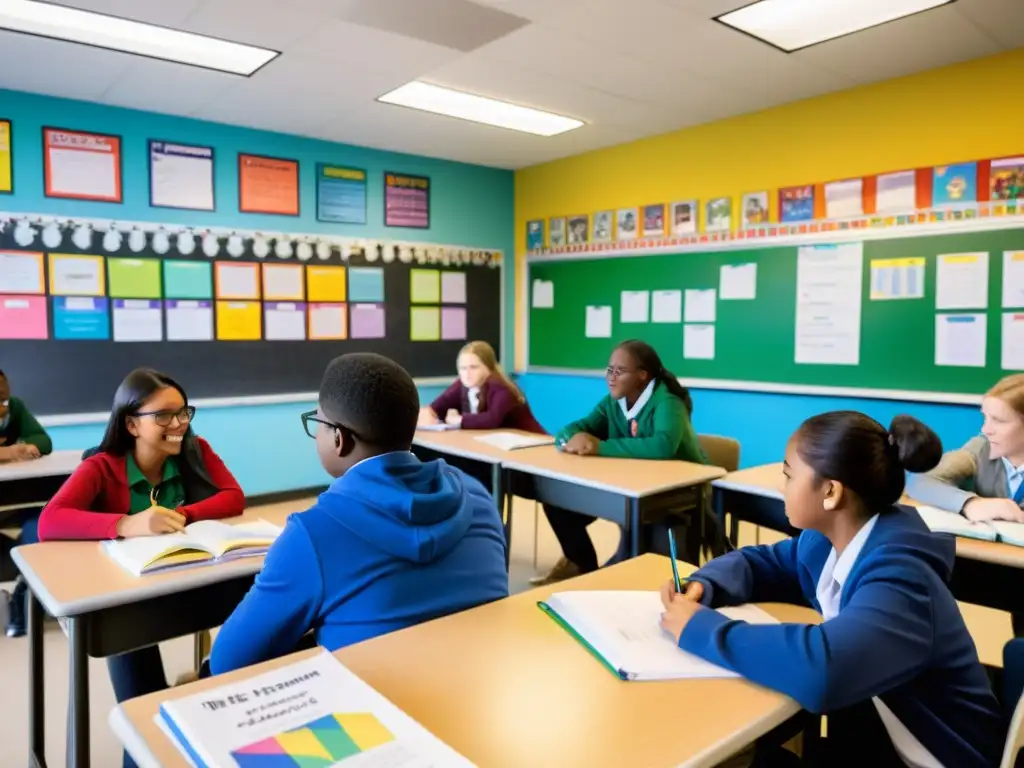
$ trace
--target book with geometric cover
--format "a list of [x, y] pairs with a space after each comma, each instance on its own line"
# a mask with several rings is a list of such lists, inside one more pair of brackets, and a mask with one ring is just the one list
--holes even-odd
[[277, 736], [261, 740], [231, 753], [240, 768], [326, 768], [346, 759], [393, 741], [396, 737], [371, 713], [345, 713], [325, 716], [298, 728], [291, 729]]

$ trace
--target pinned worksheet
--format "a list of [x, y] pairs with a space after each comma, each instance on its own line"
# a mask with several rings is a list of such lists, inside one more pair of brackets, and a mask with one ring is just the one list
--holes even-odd
[[262, 264], [263, 296], [265, 300], [287, 302], [301, 302], [305, 299], [304, 271], [301, 265]]
[[684, 328], [684, 359], [696, 359], [713, 360], [715, 356], [715, 326], [711, 324], [686, 324]]
[[622, 291], [620, 295], [620, 323], [649, 323], [649, 313], [650, 291]]
[[169, 300], [165, 301], [166, 321], [166, 336], [168, 341], [211, 341], [214, 337], [214, 327], [213, 304], [211, 300], [193, 300]]
[[268, 341], [301, 341], [306, 339], [306, 305], [301, 302], [264, 302], [264, 338]]
[[986, 366], [987, 328], [987, 315], [980, 313], [970, 314], [937, 314], [935, 333], [935, 366], [982, 367]]
[[1002, 329], [1002, 345], [1001, 368], [1006, 371], [1024, 371], [1024, 312], [1008, 312], [1003, 314]]
[[118, 342], [150, 342], [163, 340], [163, 319], [162, 302], [158, 300], [140, 299], [114, 299], [113, 304], [113, 341]]
[[861, 303], [863, 280], [863, 243], [846, 243], [845, 244], [801, 246], [798, 251], [795, 344], [795, 363], [803, 364], [858, 365], [861, 330]]
[[746, 263], [744, 264], [730, 265], [726, 264], [720, 267], [720, 278], [719, 295], [722, 300], [754, 300], [756, 297], [757, 263]]
[[685, 311], [684, 318], [686, 323], [714, 323], [716, 318], [716, 299], [717, 293], [715, 289], [687, 289], [685, 293]]
[[1005, 251], [1003, 255], [1003, 267], [1002, 284], [1003, 288], [1002, 305], [1004, 309], [1019, 308], [1024, 308], [1024, 250]]
[[659, 290], [652, 292], [652, 305], [651, 322], [661, 324], [678, 324], [682, 322], [682, 290]]
[[532, 286], [532, 307], [538, 309], [550, 309], [554, 308], [554, 285], [552, 281], [547, 281], [539, 279], [534, 279]]
[[0, 251], [0, 294], [44, 294], [43, 255], [38, 253], [10, 252]]
[[50, 253], [49, 260], [50, 293], [55, 296], [89, 296], [98, 297], [105, 295], [105, 283], [104, 262], [103, 257], [56, 254]]
[[989, 304], [989, 254], [985, 252], [938, 255], [938, 260], [936, 284], [936, 309], [986, 309]]
[[347, 338], [348, 325], [347, 318], [347, 306], [343, 303], [309, 303], [308, 308], [309, 340], [343, 340]]
[[259, 269], [259, 264], [234, 264], [219, 262], [215, 266], [216, 292], [218, 299], [254, 300], [260, 298]]
[[612, 334], [612, 306], [599, 306], [589, 305], [586, 307], [585, 326], [585, 336], [588, 338], [611, 338]]
[[924, 257], [910, 257], [891, 259], [874, 259], [870, 261], [871, 283], [870, 299], [875, 300], [914, 299], [924, 298], [925, 267], [926, 261]]

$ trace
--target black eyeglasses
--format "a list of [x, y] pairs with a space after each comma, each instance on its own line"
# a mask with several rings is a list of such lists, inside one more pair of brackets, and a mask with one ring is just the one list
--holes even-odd
[[193, 420], [196, 410], [195, 406], [186, 406], [176, 411], [163, 410], [157, 411], [135, 412], [134, 417], [143, 417], [150, 416], [159, 427], [167, 427], [176, 419], [179, 425], [187, 425]]

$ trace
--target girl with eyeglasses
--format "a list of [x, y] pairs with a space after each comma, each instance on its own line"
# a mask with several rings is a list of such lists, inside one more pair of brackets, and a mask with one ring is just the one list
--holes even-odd
[[[174, 533], [197, 521], [241, 515], [246, 500], [237, 482], [210, 445], [191, 430], [196, 408], [189, 405], [184, 389], [170, 377], [151, 369], [142, 368], [132, 371], [117, 389], [104, 438], [98, 447], [87, 452], [83, 462], [43, 510], [39, 522], [40, 540], [103, 540]], [[117, 702], [167, 688], [159, 648], [154, 646], [107, 659]], [[126, 756], [125, 766], [133, 765]]]

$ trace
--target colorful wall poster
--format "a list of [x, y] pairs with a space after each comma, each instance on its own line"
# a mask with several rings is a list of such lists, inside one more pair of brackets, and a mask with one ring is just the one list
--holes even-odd
[[696, 200], [674, 202], [671, 205], [671, 233], [676, 236], [683, 236], [697, 233], [698, 227], [698, 204]]
[[348, 297], [349, 301], [364, 304], [378, 304], [383, 303], [385, 298], [384, 273], [381, 268], [361, 267], [354, 267], [349, 269], [349, 286]]
[[122, 203], [122, 173], [121, 140], [120, 136], [47, 128], [43, 128], [45, 196], [50, 197]]
[[239, 212], [296, 216], [300, 215], [299, 170], [299, 162], [294, 160], [238, 153], [239, 180]]
[[169, 300], [165, 302], [166, 318], [166, 337], [168, 341], [211, 341], [214, 337], [214, 326], [213, 305], [211, 301], [205, 300]]
[[158, 299], [162, 297], [161, 284], [161, 269], [160, 260], [154, 259], [116, 258], [108, 257], [107, 264], [110, 297], [115, 298], [146, 299]]
[[992, 160], [990, 170], [990, 200], [1014, 200], [1024, 198], [1024, 157], [1015, 157]]
[[264, 302], [264, 338], [268, 341], [301, 341], [306, 339], [306, 305], [302, 302]]
[[526, 245], [527, 251], [538, 251], [544, 249], [544, 219], [527, 221], [526, 232]]
[[551, 247], [563, 247], [566, 243], [566, 221], [565, 217], [552, 217], [549, 222], [549, 242]]
[[824, 188], [825, 200], [825, 219], [840, 219], [856, 217], [863, 215], [863, 178], [836, 181], [825, 184]]
[[446, 271], [441, 273], [441, 302], [447, 304], [465, 304], [467, 299], [467, 287], [466, 272], [460, 272]]
[[781, 222], [797, 222], [814, 220], [815, 197], [813, 185], [802, 185], [779, 190], [779, 213]]
[[937, 207], [973, 203], [977, 201], [977, 163], [962, 163], [948, 166], [936, 166], [933, 171], [932, 206]]
[[346, 303], [309, 303], [308, 308], [308, 339], [313, 340], [343, 340], [347, 338], [348, 323]]
[[440, 304], [440, 272], [436, 270], [414, 269], [410, 271], [410, 299], [412, 303], [429, 304]]
[[382, 304], [351, 304], [350, 309], [350, 339], [376, 339], [385, 337], [385, 310]]
[[367, 171], [360, 169], [317, 163], [317, 220], [323, 222], [349, 224], [367, 224]]
[[346, 302], [346, 267], [327, 265], [306, 265], [307, 299], [311, 302]]
[[237, 299], [248, 300], [260, 298], [259, 270], [260, 264], [234, 264], [218, 261], [215, 265], [215, 277], [216, 295], [218, 299]]
[[440, 307], [411, 307], [410, 312], [410, 340], [415, 341], [438, 341], [441, 337], [441, 322]]
[[0, 296], [0, 339], [46, 339], [48, 335], [48, 324], [47, 301], [46, 296], [19, 295]]
[[593, 218], [593, 223], [592, 242], [597, 243], [611, 243], [613, 236], [613, 212], [609, 210], [594, 213]]
[[722, 197], [709, 200], [706, 204], [705, 231], [710, 233], [719, 232], [727, 232], [731, 230], [731, 225], [732, 201], [730, 197]]
[[428, 177], [385, 172], [385, 226], [428, 229], [430, 225], [430, 181]]
[[924, 288], [926, 260], [922, 257], [908, 257], [910, 258], [874, 259], [870, 261], [871, 279], [870, 300], [913, 299], [924, 298]]
[[589, 217], [586, 215], [576, 215], [568, 217], [567, 224], [568, 243], [571, 245], [581, 245], [589, 243]]
[[741, 227], [744, 228], [760, 226], [769, 222], [769, 207], [768, 192], [744, 193], [741, 203]]
[[639, 210], [636, 208], [624, 208], [617, 210], [616, 217], [616, 239], [622, 241], [634, 240], [638, 237], [639, 229]]
[[114, 299], [113, 304], [113, 341], [118, 342], [146, 342], [161, 341], [163, 337], [163, 315], [161, 300], [135, 299]]
[[43, 254], [17, 251], [0, 251], [0, 294], [44, 294], [44, 277]]
[[912, 170], [877, 175], [876, 212], [881, 213], [903, 213], [914, 211], [917, 205], [916, 192], [916, 172]]
[[53, 299], [53, 314], [54, 338], [60, 340], [106, 340], [110, 338], [109, 307], [108, 299], [103, 297], [88, 297], [56, 296]]
[[665, 233], [665, 204], [644, 205], [643, 214], [643, 237], [663, 237]]
[[[276, 264], [264, 263], [262, 267], [263, 289], [263, 296], [266, 300], [290, 302], [305, 300], [305, 271], [301, 265], [289, 264]], [[343, 266], [335, 268], [344, 270]], [[342, 282], [345, 277], [342, 273]]]
[[55, 296], [105, 296], [104, 257], [92, 256], [82, 256], [50, 253], [49, 258], [49, 271], [50, 293]]
[[262, 338], [261, 315], [261, 303], [257, 301], [216, 301], [216, 339], [223, 341], [258, 341]]
[[0, 193], [13, 193], [13, 147], [12, 124], [10, 120], [2, 119], [0, 123]]
[[213, 287], [212, 266], [209, 262], [162, 259], [164, 294], [165, 298], [182, 299], [213, 299]]
[[467, 317], [465, 308], [457, 307], [445, 307], [441, 309], [441, 338], [444, 340], [465, 340], [467, 337]]
[[210, 147], [149, 140], [150, 206], [203, 211], [215, 211], [214, 180], [214, 149]]

